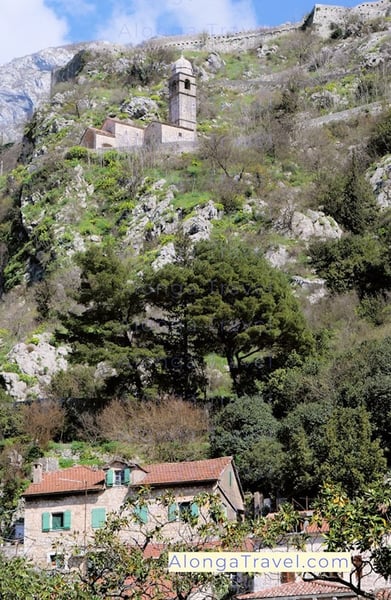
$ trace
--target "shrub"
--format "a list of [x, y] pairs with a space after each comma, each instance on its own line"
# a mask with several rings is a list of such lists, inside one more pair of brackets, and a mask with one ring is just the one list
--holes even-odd
[[371, 155], [375, 157], [380, 157], [391, 152], [391, 110], [379, 121], [375, 127], [374, 131], [368, 142], [368, 150]]
[[65, 159], [70, 160], [83, 160], [87, 159], [88, 155], [88, 150], [86, 147], [80, 146], [75, 146], [71, 148], [70, 148], [65, 155]]

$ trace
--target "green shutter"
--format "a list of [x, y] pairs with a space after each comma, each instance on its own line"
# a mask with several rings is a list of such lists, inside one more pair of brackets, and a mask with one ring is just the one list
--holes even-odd
[[168, 520], [169, 522], [173, 522], [177, 520], [178, 512], [178, 508], [176, 503], [171, 503], [168, 507]]
[[125, 468], [124, 471], [124, 483], [125, 485], [129, 485], [130, 484], [131, 476], [130, 468]]
[[50, 531], [51, 519], [51, 515], [49, 512], [45, 512], [43, 513], [42, 514], [42, 530], [43, 532], [47, 532]]
[[103, 506], [103, 508], [93, 508], [91, 512], [91, 522], [92, 528], [99, 528], [103, 526], [105, 522], [106, 518], [106, 510]]
[[71, 511], [67, 510], [69, 511], [64, 511], [63, 524], [63, 529], [66, 530], [70, 530], [71, 528]]
[[198, 517], [199, 515], [199, 511], [198, 504], [194, 502], [191, 505], [190, 510], [192, 518], [193, 517]]
[[148, 509], [146, 506], [143, 506], [139, 507], [135, 507], [134, 512], [136, 516], [142, 524], [143, 523], [147, 523], [148, 519]]
[[232, 475], [232, 471], [229, 471], [229, 485], [231, 488], [233, 479]]
[[106, 473], [106, 484], [108, 487], [112, 487], [114, 484], [114, 471], [113, 469], [109, 469]]

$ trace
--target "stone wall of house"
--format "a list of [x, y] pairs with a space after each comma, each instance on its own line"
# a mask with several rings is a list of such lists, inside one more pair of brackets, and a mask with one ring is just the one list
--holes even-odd
[[[25, 509], [24, 554], [38, 564], [46, 565], [50, 562], [50, 556], [56, 553], [55, 545], [62, 545], [67, 552], [76, 545], [83, 546], [89, 539], [93, 532], [92, 525], [92, 508], [106, 508], [106, 512], [117, 511], [127, 496], [128, 488], [123, 486], [118, 487], [108, 488], [100, 493], [85, 493], [63, 496], [56, 496], [33, 498], [26, 498]], [[61, 513], [66, 511], [71, 511], [71, 527], [70, 531], [60, 530], [42, 531], [42, 516], [43, 512], [56, 513]]]
[[237, 508], [244, 509], [241, 493], [235, 473], [231, 463], [225, 470], [220, 479], [220, 484], [222, 500], [227, 507], [227, 515], [228, 519], [235, 519]]
[[[135, 493], [135, 489], [124, 486], [113, 486], [99, 492], [41, 497], [27, 497], [25, 505], [25, 527], [24, 554], [38, 565], [47, 565], [51, 563], [51, 559], [56, 552], [56, 546], [61, 547], [68, 556], [75, 545], [80, 547], [89, 542], [93, 534], [92, 521], [92, 510], [96, 508], [106, 508], [106, 516], [111, 512], [116, 512], [130, 495]], [[156, 488], [150, 492], [148, 503], [148, 522], [144, 525], [133, 523], [125, 533], [123, 538], [142, 539], [141, 529], [146, 530], [150, 527], [154, 527], [158, 522], [167, 524], [164, 529], [164, 537], [174, 539], [182, 538], [190, 533], [188, 525], [178, 520], [168, 523], [168, 508], [155, 501], [168, 490]], [[236, 519], [235, 505], [241, 507], [242, 502], [236, 480], [232, 470], [232, 480], [228, 470], [223, 476], [224, 481], [223, 486], [227, 488], [226, 493], [220, 494], [222, 502], [227, 510], [227, 518]], [[61, 530], [42, 531], [42, 513], [62, 513], [69, 510], [71, 514], [71, 527], [69, 531]], [[199, 486], [177, 486], [171, 489], [177, 503], [186, 502], [192, 502], [195, 496], [201, 492], [212, 493], [216, 492], [216, 488], [211, 484]], [[207, 512], [203, 509], [205, 518]]]

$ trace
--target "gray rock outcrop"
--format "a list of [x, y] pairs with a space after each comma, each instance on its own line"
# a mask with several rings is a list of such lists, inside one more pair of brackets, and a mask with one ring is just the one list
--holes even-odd
[[221, 70], [222, 68], [225, 64], [225, 62], [217, 52], [211, 52], [208, 56], [204, 64], [206, 69], [209, 71], [214, 74]]
[[391, 156], [387, 156], [379, 162], [373, 174], [368, 175], [368, 179], [374, 192], [378, 203], [381, 209], [386, 209], [391, 207]]
[[130, 100], [124, 102], [121, 106], [121, 112], [128, 114], [131, 119], [137, 119], [146, 120], [155, 119], [159, 117], [159, 109], [157, 103], [153, 99], [146, 97], [135, 97]]
[[[196, 208], [191, 216], [184, 218], [183, 211], [174, 205], [174, 199], [178, 189], [174, 186], [167, 186], [166, 181], [162, 179], [154, 183], [149, 190], [140, 197], [136, 206], [128, 217], [129, 224], [124, 242], [124, 246], [130, 246], [137, 252], [141, 251], [146, 241], [151, 241], [157, 239], [161, 236], [175, 234], [181, 226], [190, 239], [192, 243], [209, 238], [212, 227], [212, 221], [221, 217], [222, 212], [219, 211], [211, 200], [204, 205]], [[167, 250], [162, 249], [157, 260], [156, 265], [163, 261], [162, 266], [171, 260], [172, 254], [169, 245]]]
[[279, 47], [276, 45], [270, 45], [266, 43], [265, 43], [257, 49], [257, 55], [260, 59], [261, 58], [267, 57], [273, 54], [275, 54], [279, 51]]
[[275, 248], [271, 248], [265, 253], [265, 257], [274, 268], [280, 268], [284, 267], [287, 263], [293, 261], [289, 253], [289, 252], [285, 246], [281, 245]]
[[328, 292], [326, 285], [326, 280], [320, 278], [310, 279], [304, 278], [300, 276], [293, 276], [292, 281], [293, 285], [297, 288], [301, 288], [305, 294], [310, 304], [314, 304], [319, 301], [326, 296]]
[[56, 347], [49, 343], [50, 335], [46, 333], [35, 336], [34, 342], [28, 343], [23, 342], [15, 345], [8, 355], [9, 362], [15, 365], [15, 369], [20, 372], [1, 372], [0, 374], [5, 383], [6, 389], [10, 396], [19, 401], [23, 401], [30, 397], [38, 397], [44, 395], [44, 389], [50, 382], [53, 375], [60, 370], [66, 370], [68, 363], [66, 358], [70, 349], [64, 346]]
[[333, 93], [327, 90], [322, 90], [322, 91], [311, 94], [311, 99], [315, 107], [321, 110], [325, 110], [330, 109], [339, 104], [340, 98], [337, 94], [333, 94]]
[[175, 247], [173, 242], [170, 242], [162, 247], [157, 258], [153, 261], [152, 266], [153, 270], [158, 270], [164, 266], [172, 263], [175, 261], [176, 255]]
[[339, 239], [342, 235], [342, 230], [333, 217], [325, 215], [323, 212], [319, 211], [307, 210], [306, 214], [296, 211], [293, 212], [291, 219], [290, 228], [293, 235], [303, 240], [308, 240], [312, 238], [317, 238], [321, 240], [334, 239]]

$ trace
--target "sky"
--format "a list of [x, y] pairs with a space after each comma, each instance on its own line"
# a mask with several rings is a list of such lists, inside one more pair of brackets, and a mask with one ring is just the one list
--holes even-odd
[[[313, 7], [314, 0], [0, 0], [0, 64], [8, 62], [14, 58], [28, 55], [48, 47], [58, 46], [76, 42], [103, 40], [121, 44], [136, 44], [153, 36], [207, 32], [211, 34], [216, 34], [300, 21]], [[350, 7], [360, 4], [360, 0], [326, 0], [324, 4], [337, 4], [341, 6]]]

